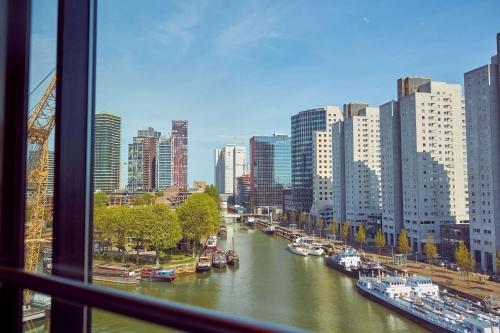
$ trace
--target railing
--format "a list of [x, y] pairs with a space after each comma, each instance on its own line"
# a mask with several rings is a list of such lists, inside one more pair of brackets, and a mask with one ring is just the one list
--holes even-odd
[[97, 286], [55, 276], [42, 275], [29, 273], [22, 270], [5, 267], [0, 267], [0, 280], [7, 284], [32, 290], [78, 305], [85, 305], [164, 326], [188, 332], [302, 332], [305, 331], [281, 325], [263, 322], [234, 315], [227, 314], [168, 301], [159, 300], [143, 296], [134, 295], [129, 293]]

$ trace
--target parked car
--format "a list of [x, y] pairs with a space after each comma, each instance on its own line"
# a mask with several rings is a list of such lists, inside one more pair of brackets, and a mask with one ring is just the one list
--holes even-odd
[[447, 263], [446, 261], [438, 261], [437, 264], [437, 266], [442, 267], [446, 267]]
[[489, 277], [489, 280], [495, 282], [500, 283], [500, 275], [493, 275]]
[[453, 264], [449, 264], [447, 268], [454, 271], [460, 271], [460, 267], [456, 264], [452, 263]]

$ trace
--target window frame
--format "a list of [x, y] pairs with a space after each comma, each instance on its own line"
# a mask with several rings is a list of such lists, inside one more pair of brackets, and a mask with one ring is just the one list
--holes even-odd
[[51, 332], [91, 332], [91, 307], [168, 327], [190, 332], [301, 332], [301, 330], [172, 302], [156, 299], [92, 285], [91, 280], [92, 254], [92, 223], [93, 183], [92, 179], [94, 94], [95, 90], [95, 57], [97, 0], [58, 0], [56, 111], [54, 207], [53, 226], [53, 275], [34, 274], [24, 270], [24, 241], [28, 99], [31, 4], [31, 0], [0, 0], [0, 225], [0, 311], [3, 329], [9, 332], [23, 332], [22, 317], [23, 290], [28, 289], [52, 296], [51, 321]]

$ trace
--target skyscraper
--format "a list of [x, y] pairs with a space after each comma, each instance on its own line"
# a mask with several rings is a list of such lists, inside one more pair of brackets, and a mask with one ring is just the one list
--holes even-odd
[[467, 194], [467, 186], [465, 165], [466, 161], [465, 146], [465, 114], [461, 86], [457, 84], [450, 84], [443, 82], [430, 81], [418, 86], [417, 91], [400, 98], [402, 179], [403, 209], [404, 226], [410, 239], [413, 250], [422, 253], [428, 234], [433, 234], [436, 243], [440, 243], [440, 225], [445, 224], [468, 222], [467, 207], [468, 203]]
[[172, 120], [172, 135], [173, 157], [173, 187], [177, 188], [188, 189], [188, 181], [187, 177], [188, 173], [188, 120]]
[[158, 188], [160, 189], [171, 188], [173, 184], [172, 178], [173, 174], [172, 169], [173, 164], [172, 151], [172, 140], [171, 136], [161, 136], [159, 140], [158, 161]]
[[158, 168], [157, 163], [157, 154], [161, 133], [156, 131], [152, 128], [147, 128], [138, 131], [138, 135], [133, 138], [132, 144], [129, 144], [128, 169], [128, 188], [132, 191], [150, 191], [157, 188], [157, 172]]
[[[345, 218], [351, 222], [356, 229], [362, 224], [379, 225], [381, 217], [381, 182], [379, 108], [373, 107], [365, 107], [351, 114], [352, 116], [344, 120], [343, 124], [338, 123], [333, 125], [333, 148], [332, 161], [335, 180], [333, 186], [334, 191], [333, 198], [334, 217], [340, 222]], [[339, 182], [344, 178], [344, 183]], [[339, 166], [343, 161], [343, 167]], [[342, 188], [345, 192], [341, 194]]]
[[121, 138], [121, 118], [115, 115], [103, 113], [95, 113], [94, 136], [94, 190], [111, 193], [120, 188], [120, 160]]
[[470, 241], [471, 251], [476, 263], [484, 270], [499, 272], [496, 266], [497, 255], [500, 250], [500, 34], [497, 34], [497, 54], [491, 58], [491, 63], [480, 67], [464, 74], [465, 92], [465, 104], [467, 131], [468, 177], [470, 200]]
[[291, 141], [290, 137], [286, 135], [275, 134], [272, 136], [255, 136], [250, 139], [250, 160], [250, 182], [252, 203], [255, 207], [264, 206], [270, 206], [282, 208], [283, 200], [283, 190], [291, 187]]
[[[313, 202], [313, 133], [319, 131], [326, 131], [331, 135], [331, 125], [335, 122], [342, 119], [342, 115], [338, 107], [331, 106], [327, 106], [322, 108], [307, 110], [297, 113], [291, 117], [291, 131], [292, 173], [292, 184], [294, 204], [294, 211], [309, 211]], [[326, 148], [331, 150], [331, 137], [328, 137], [326, 144]]]
[[402, 77], [397, 82], [398, 100], [389, 102], [380, 106], [380, 126], [381, 130], [380, 137], [381, 146], [382, 188], [382, 229], [385, 239], [387, 245], [393, 246], [397, 246], [399, 232], [404, 227], [403, 218], [403, 200], [401, 160], [401, 131], [400, 98], [417, 92], [420, 85], [430, 82], [430, 79], [421, 77]]
[[244, 169], [246, 161], [246, 152], [245, 147], [232, 145], [226, 145], [225, 147], [215, 150], [214, 155], [215, 186], [220, 194], [235, 194], [237, 185], [236, 178], [244, 174]]

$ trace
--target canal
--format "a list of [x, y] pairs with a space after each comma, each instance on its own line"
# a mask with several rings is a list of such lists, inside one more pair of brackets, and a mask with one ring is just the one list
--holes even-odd
[[[220, 247], [226, 249], [234, 235], [236, 249], [241, 261], [238, 268], [229, 268], [221, 272], [215, 271], [208, 273], [178, 277], [174, 283], [144, 283], [134, 286], [111, 285], [113, 287], [135, 293], [212, 309], [220, 311], [298, 327], [318, 332], [427, 332], [423, 328], [378, 304], [372, 302], [359, 295], [355, 288], [355, 280], [325, 266], [321, 257], [301, 257], [286, 251], [287, 241], [278, 237], [273, 238], [256, 230], [251, 230], [236, 224], [229, 226], [227, 240], [220, 240]], [[163, 332], [159, 328], [138, 321], [134, 321], [100, 311], [93, 311], [93, 332]]]

